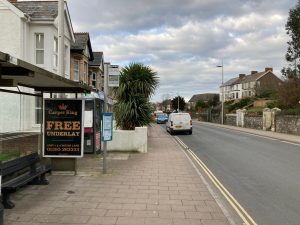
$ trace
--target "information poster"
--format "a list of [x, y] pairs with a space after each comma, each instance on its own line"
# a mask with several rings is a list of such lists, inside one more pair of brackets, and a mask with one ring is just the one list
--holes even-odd
[[61, 157], [78, 158], [83, 156], [83, 112], [84, 104], [83, 100], [73, 99], [44, 99], [44, 126], [43, 145], [43, 149], [44, 157]]
[[113, 129], [112, 125], [113, 119], [113, 114], [111, 113], [103, 113], [102, 124], [102, 140], [105, 141], [111, 141], [112, 139], [112, 135]]

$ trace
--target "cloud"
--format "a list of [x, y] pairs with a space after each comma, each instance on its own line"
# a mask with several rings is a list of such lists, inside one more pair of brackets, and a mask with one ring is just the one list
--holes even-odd
[[178, 94], [186, 98], [198, 93], [217, 92], [221, 81], [221, 68], [216, 68], [223, 58], [224, 68], [224, 81], [243, 73], [248, 73], [252, 70], [262, 71], [266, 67], [273, 67], [275, 72], [280, 77], [280, 70], [285, 64], [284, 56], [286, 51], [288, 38], [285, 31], [285, 25], [290, 8], [294, 7], [295, 2], [291, 0], [281, 0], [277, 1], [265, 0], [250, 0], [246, 1], [234, 0], [212, 0], [208, 1], [191, 0], [187, 1], [171, 0], [156, 0], [150, 1], [124, 0], [89, 0], [88, 2], [80, 0], [69, 0], [68, 4], [73, 25], [76, 32], [90, 32], [93, 51], [103, 51], [105, 60], [122, 66], [132, 62], [141, 62], [151, 66], [157, 72], [160, 79], [160, 86], [153, 97], [153, 101], [162, 101], [162, 96]]

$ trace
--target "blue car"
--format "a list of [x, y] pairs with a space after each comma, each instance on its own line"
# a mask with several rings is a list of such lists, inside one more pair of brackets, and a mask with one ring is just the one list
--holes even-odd
[[158, 125], [159, 124], [163, 124], [167, 122], [168, 120], [168, 116], [165, 114], [158, 114], [157, 117], [156, 121]]

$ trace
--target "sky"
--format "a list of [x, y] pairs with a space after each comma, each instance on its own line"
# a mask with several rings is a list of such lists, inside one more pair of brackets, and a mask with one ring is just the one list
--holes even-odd
[[296, 7], [296, 0], [164, 0], [69, 0], [67, 1], [74, 32], [89, 32], [93, 51], [103, 51], [105, 62], [122, 66], [126, 66], [133, 62], [138, 62], [151, 67], [156, 72], [159, 79], [159, 85], [151, 99], [154, 102], [160, 102], [166, 99], [181, 96], [187, 101], [195, 94], [208, 93], [218, 93], [222, 80], [222, 68], [217, 66], [223, 65], [223, 78], [224, 82], [241, 74], [250, 74], [253, 70], [262, 71], [267, 67], [272, 67], [275, 74], [281, 78], [281, 69], [286, 66], [285, 55], [289, 38], [286, 33], [285, 26], [290, 9]]

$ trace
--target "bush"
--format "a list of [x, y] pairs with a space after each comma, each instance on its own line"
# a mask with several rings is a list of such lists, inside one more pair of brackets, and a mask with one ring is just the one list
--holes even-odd
[[280, 103], [276, 100], [269, 102], [265, 105], [267, 105], [267, 107], [271, 109], [276, 107], [277, 108], [281, 108], [280, 105]]
[[299, 115], [300, 117], [300, 108], [291, 108], [287, 109], [283, 109], [281, 112], [281, 114], [286, 115]]
[[254, 108], [255, 107], [248, 109], [248, 115], [258, 116], [259, 115], [263, 115], [263, 107], [256, 107]]

